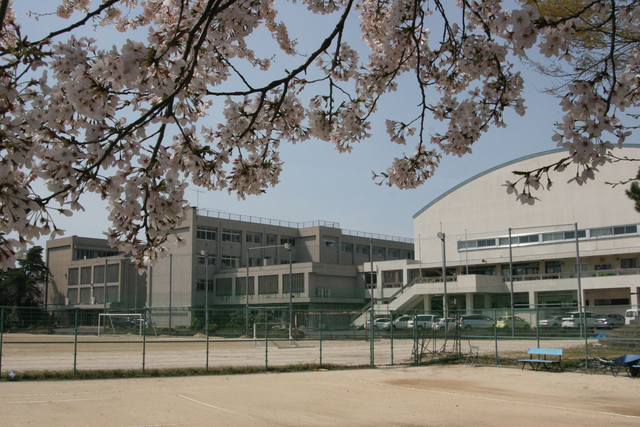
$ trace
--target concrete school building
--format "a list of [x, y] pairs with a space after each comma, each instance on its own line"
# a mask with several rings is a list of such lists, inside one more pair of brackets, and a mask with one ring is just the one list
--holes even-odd
[[[561, 314], [578, 305], [578, 285], [582, 289], [582, 301], [591, 311], [624, 314], [625, 309], [639, 305], [640, 275], [640, 214], [634, 210], [634, 202], [624, 194], [629, 185], [610, 185], [636, 176], [640, 163], [630, 161], [622, 161], [601, 167], [596, 179], [581, 186], [567, 182], [578, 169], [570, 167], [563, 173], [549, 173], [554, 183], [550, 191], [540, 190], [533, 195], [539, 198], [533, 206], [523, 205], [506, 192], [505, 182], [517, 180], [512, 171], [527, 171], [553, 164], [568, 155], [567, 150], [552, 150], [512, 161], [492, 168], [457, 185], [426, 205], [413, 216], [416, 260], [374, 262], [374, 268], [380, 271], [383, 281], [375, 288], [376, 310], [383, 312], [388, 310], [441, 312], [444, 292], [443, 261], [446, 265], [447, 294], [451, 307], [467, 313], [492, 313], [493, 309], [510, 308], [511, 302], [510, 262], [513, 269], [513, 291], [516, 308], [543, 308], [549, 314]], [[630, 145], [615, 151], [616, 156], [640, 160], [640, 145]], [[578, 284], [578, 257], [580, 264], [581, 278]]]
[[293, 309], [299, 311], [322, 310], [360, 310], [367, 303], [371, 284], [370, 261], [414, 259], [413, 239], [344, 230], [337, 223], [321, 221], [298, 223], [191, 208], [176, 229], [174, 233], [183, 239], [184, 245], [172, 248], [171, 255], [160, 260], [143, 275], [137, 275], [130, 258], [109, 247], [106, 240], [74, 236], [48, 241], [46, 249], [47, 264], [52, 271], [52, 279], [47, 285], [47, 306], [52, 307], [80, 307], [88, 319], [106, 311], [128, 312], [145, 307], [163, 307], [188, 308], [205, 307], [205, 299], [211, 307], [244, 308], [248, 297], [250, 306], [287, 306], [291, 295], [289, 282], [293, 287]]

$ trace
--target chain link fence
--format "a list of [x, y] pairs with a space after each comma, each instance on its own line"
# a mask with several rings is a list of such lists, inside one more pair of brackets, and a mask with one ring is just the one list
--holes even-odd
[[[450, 310], [447, 322], [437, 315], [415, 310], [399, 312], [357, 311], [297, 311], [290, 313], [288, 307], [215, 308], [204, 309], [173, 307], [148, 308], [136, 311], [96, 310], [74, 307], [59, 309], [0, 307], [0, 371], [123, 369], [204, 368], [212, 366], [277, 366], [301, 364], [324, 364], [381, 366], [426, 363], [448, 359], [466, 359], [473, 350], [478, 353], [476, 363], [518, 365], [517, 359], [525, 357], [529, 347], [564, 348], [563, 362], [578, 365], [596, 357], [612, 358], [631, 353], [640, 354], [640, 326], [634, 322], [625, 326], [619, 307], [585, 307], [577, 319], [572, 313], [580, 313], [578, 308], [565, 307], [554, 309], [479, 310], [474, 313]], [[596, 326], [599, 314], [617, 315], [623, 324]]]

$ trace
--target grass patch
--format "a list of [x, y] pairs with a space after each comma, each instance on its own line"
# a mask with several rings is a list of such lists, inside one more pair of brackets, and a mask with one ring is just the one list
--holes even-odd
[[[144, 373], [140, 370], [126, 370], [122, 369], [106, 370], [77, 370], [75, 374], [72, 370], [56, 371], [29, 371], [19, 372], [20, 380], [36, 381], [47, 380], [77, 380], [133, 378], [174, 377], [220, 375], [236, 375], [241, 374], [276, 373], [339, 370], [370, 369], [371, 365], [362, 365], [352, 366], [328, 364], [295, 364], [297, 365], [277, 366], [267, 368], [256, 366], [245, 366], [211, 367], [208, 371], [204, 368], [176, 368], [154, 369], [145, 369]], [[2, 372], [1, 380], [6, 381], [6, 372]]]

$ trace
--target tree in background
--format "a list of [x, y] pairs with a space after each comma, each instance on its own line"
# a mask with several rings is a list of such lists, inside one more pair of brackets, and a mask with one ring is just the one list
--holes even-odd
[[[111, 244], [135, 255], [138, 266], [151, 263], [168, 252], [167, 241], [187, 203], [184, 194], [188, 180], [208, 190], [227, 190], [241, 197], [260, 194], [278, 182], [283, 165], [277, 150], [282, 143], [296, 143], [312, 138], [330, 142], [343, 153], [370, 136], [370, 122], [385, 95], [401, 87], [419, 94], [420, 100], [411, 116], [385, 118], [390, 143], [415, 145], [414, 152], [392, 160], [387, 170], [373, 174], [376, 183], [414, 189], [433, 176], [443, 154], [465, 156], [488, 128], [506, 126], [503, 115], [510, 110], [525, 115], [524, 77], [514, 69], [513, 61], [532, 62], [530, 56], [547, 58], [560, 81], [554, 91], [564, 112], [553, 139], [570, 154], [559, 162], [535, 171], [518, 172], [519, 179], [504, 185], [523, 203], [534, 204], [534, 190], [551, 186], [550, 173], [573, 166], [572, 180], [582, 185], [615, 156], [611, 149], [622, 144], [635, 127], [637, 116], [624, 111], [638, 106], [640, 59], [638, 44], [640, 5], [638, 1], [585, 0], [559, 1], [562, 7], [550, 8], [553, 2], [542, 1], [458, 0], [302, 0], [302, 5], [268, 0], [59, 0], [55, 18], [38, 9], [31, 14], [42, 21], [61, 18], [69, 21], [39, 40], [31, 37], [12, 8], [13, 0], [0, 0], [0, 233], [0, 264], [9, 266], [32, 238], [61, 234], [50, 216], [54, 211], [69, 215], [82, 208], [82, 195], [90, 191], [109, 201], [111, 226], [107, 236]], [[303, 50], [278, 17], [278, 9], [297, 6], [295, 20], [313, 28]], [[128, 34], [121, 46], [111, 46], [108, 27]], [[442, 132], [428, 132], [429, 119], [444, 123]], [[100, 41], [87, 36], [93, 27], [100, 28]], [[273, 37], [272, 52], [264, 45], [265, 35]], [[359, 53], [353, 45], [365, 41], [367, 50]], [[39, 2], [41, 8], [52, 7], [53, 0]], [[351, 28], [356, 14], [359, 18], [359, 30]], [[221, 117], [219, 123], [211, 123], [210, 116]]]
[[28, 250], [24, 259], [18, 260], [19, 267], [0, 270], [0, 306], [37, 307], [41, 306], [43, 302], [43, 292], [44, 286], [49, 277], [50, 272], [42, 258], [43, 248], [39, 246], [34, 246]]

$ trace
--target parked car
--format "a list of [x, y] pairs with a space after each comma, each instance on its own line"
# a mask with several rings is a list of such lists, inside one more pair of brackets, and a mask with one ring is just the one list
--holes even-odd
[[461, 328], [468, 328], [466, 329], [475, 328], [492, 328], [494, 325], [494, 321], [491, 317], [483, 315], [475, 314], [470, 315], [462, 315], [459, 320]]
[[595, 324], [596, 328], [601, 328], [599, 329], [605, 328], [612, 329], [617, 327], [621, 327], [625, 325], [625, 319], [622, 315], [618, 314], [598, 314], [595, 320]]
[[450, 318], [445, 321], [445, 319], [443, 318], [437, 318], [432, 325], [432, 328], [437, 331], [444, 330], [446, 325], [449, 331], [454, 330], [457, 324], [457, 320], [454, 318]]
[[412, 321], [412, 316], [402, 316], [398, 318], [393, 320], [393, 324], [390, 323], [392, 322], [386, 322], [379, 328], [388, 330], [393, 327], [393, 330], [404, 330], [408, 329], [408, 324], [411, 319]]
[[530, 329], [530, 324], [523, 319], [517, 316], [513, 316], [513, 322], [512, 320], [512, 316], [502, 316], [498, 318], [496, 324], [496, 328], [506, 329], [510, 329], [512, 327], [512, 323], [515, 328], [519, 328]]
[[432, 328], [434, 322], [440, 318], [436, 315], [428, 314], [421, 315], [417, 315], [415, 321], [412, 319], [409, 321], [407, 326], [410, 330], [414, 327], [414, 323], [418, 328], [420, 330], [427, 328]]
[[632, 321], [637, 317], [640, 316], [640, 310], [636, 309], [630, 309], [626, 311], [625, 316], [625, 323], [628, 324]]
[[[579, 328], [581, 323], [581, 312], [570, 312], [564, 314], [563, 317], [562, 328]], [[590, 329], [596, 328], [595, 327], [596, 314], [592, 312], [583, 312], [586, 322], [586, 327]]]
[[[377, 318], [379, 319], [374, 319], [374, 321], [373, 326], [374, 330], [379, 329], [384, 329], [383, 325], [390, 322], [390, 318]], [[365, 329], [369, 329], [369, 327], [370, 321], [368, 321], [364, 324]]]
[[554, 316], [547, 319], [539, 320], [538, 322], [538, 326], [543, 328], [560, 327], [562, 326], [562, 320], [563, 316]]

